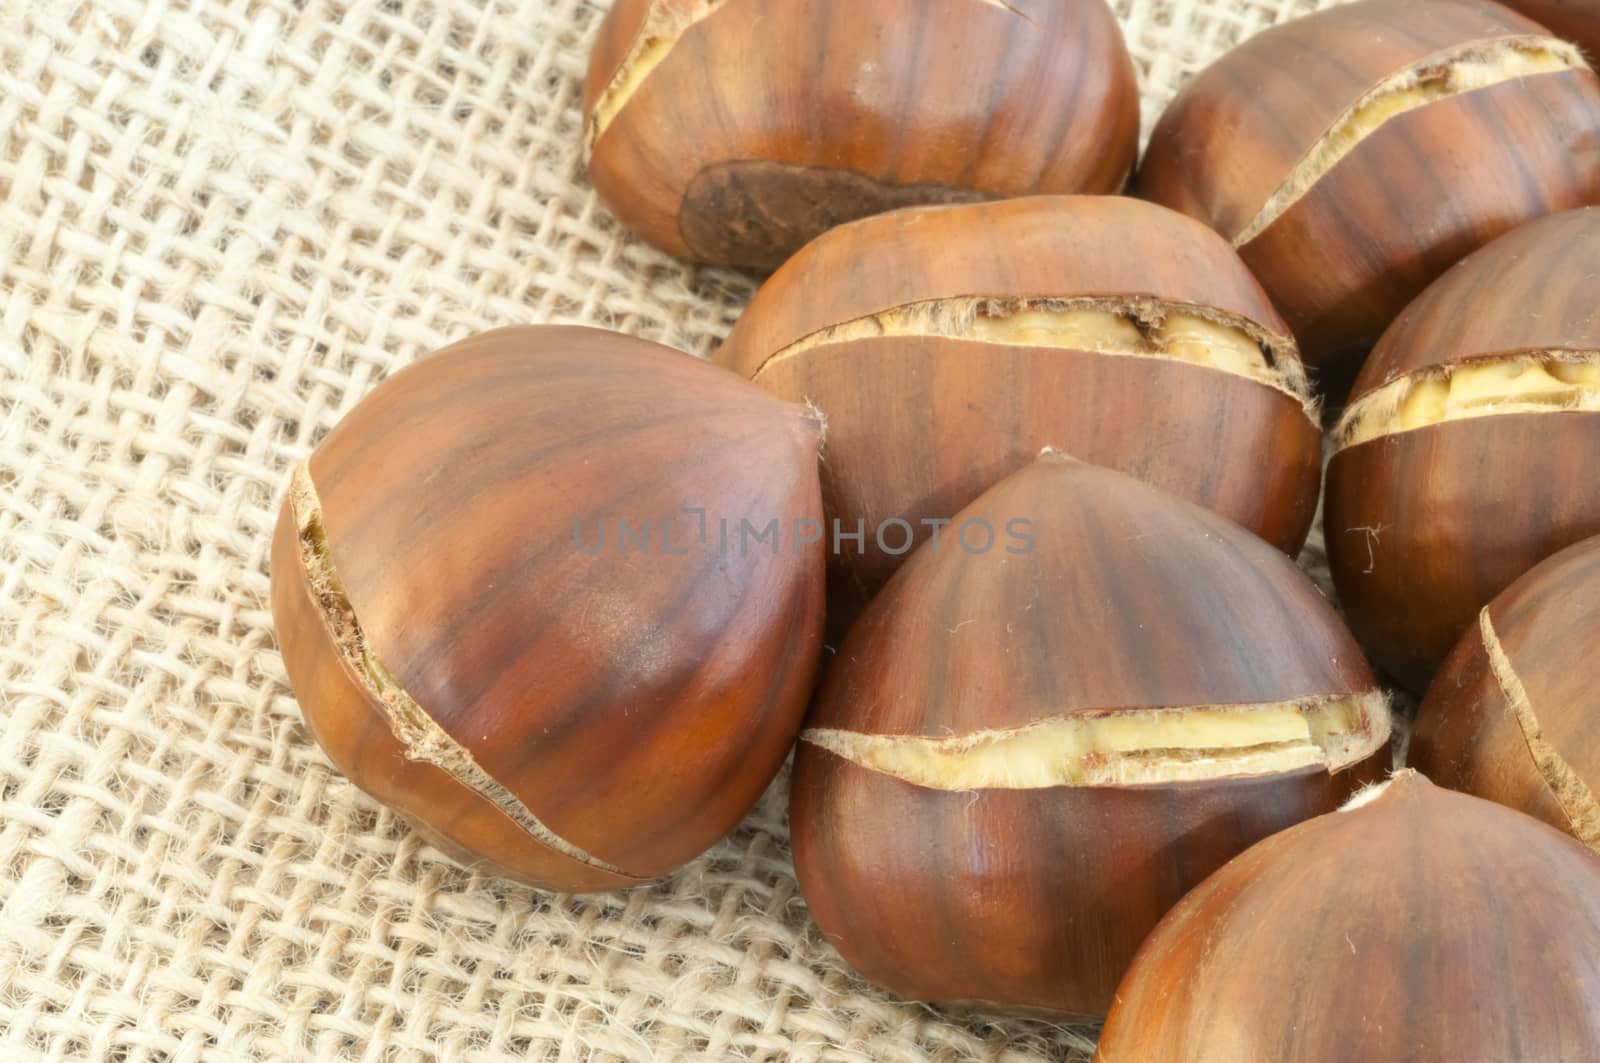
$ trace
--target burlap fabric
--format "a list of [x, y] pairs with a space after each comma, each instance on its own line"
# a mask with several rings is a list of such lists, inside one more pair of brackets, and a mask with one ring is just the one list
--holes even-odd
[[[597, 201], [580, 165], [579, 81], [601, 7], [581, 0], [320, 3], [312, 0], [7, 0], [0, 21], [0, 1002], [0, 1041], [14, 1059], [532, 1059], [1005, 1060], [1085, 1058], [1093, 1031], [954, 1016], [892, 999], [854, 978], [809, 923], [790, 870], [781, 779], [738, 832], [705, 857], [655, 887], [588, 898], [548, 897], [457, 868], [340, 777], [310, 740], [286, 683], [268, 612], [267, 541], [289, 467], [380, 378], [439, 346], [484, 327], [531, 321], [594, 322], [705, 354], [725, 332], [755, 285], [748, 275], [686, 266], [629, 239]], [[1183, 78], [1241, 37], [1313, 5], [1282, 0], [1124, 0], [1118, 5], [1143, 83], [1146, 129]]]

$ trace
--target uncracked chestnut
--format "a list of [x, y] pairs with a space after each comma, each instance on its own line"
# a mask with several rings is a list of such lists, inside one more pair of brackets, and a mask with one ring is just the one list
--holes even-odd
[[1104, 0], [783, 0], [617, 0], [599, 30], [584, 86], [585, 137], [591, 178], [602, 199], [631, 230], [669, 253], [714, 263], [773, 268], [812, 237], [842, 222], [900, 206], [1049, 193], [1117, 191], [1125, 184], [1136, 155], [1139, 118], [1133, 67], [1114, 17]]
[[[447, 851], [515, 878], [564, 891], [627, 886], [662, 874], [705, 849], [736, 824], [783, 762], [797, 731], [820, 649], [822, 610], [818, 426], [806, 410], [785, 405], [730, 373], [653, 343], [591, 329], [519, 327], [467, 339], [386, 380], [349, 412], [295, 473], [272, 543], [272, 605], [284, 663], [310, 729], [338, 768]], [[743, 536], [745, 520], [764, 542]]]
[[900, 570], [850, 633], [828, 671], [798, 748], [792, 782], [791, 827], [796, 874], [812, 915], [830, 942], [864, 976], [903, 996], [937, 1002], [1085, 1017], [1102, 1016], [1140, 941], [1186, 892], [1254, 841], [1332, 808], [1390, 765], [1388, 705], [1344, 625], [1308, 578], [1282, 553], [1223, 518], [1117, 472], [1046, 454], [983, 494]]
[[1073, 196], [902, 210], [842, 226], [804, 248], [760, 289], [715, 358], [789, 401], [814, 403], [830, 422], [823, 472], [825, 506], [838, 534], [829, 583], [830, 628], [853, 615], [913, 548], [985, 489], [1050, 446], [1131, 474], [1242, 524], [1289, 554], [1299, 552], [1314, 514], [1320, 484], [1321, 432], [1294, 342], [1260, 287], [1226, 243], [1204, 225], [1164, 208], [1123, 197]]
[[1340, 810], [1291, 828], [1252, 847], [1187, 896], [1151, 934], [1119, 988], [1095, 1058], [1098, 1063], [1348, 1063], [1352, 1061], [1572, 1063], [1600, 1058], [1600, 858], [1560, 832], [1514, 810], [1444, 789], [1409, 770]]
[[1438, 783], [1525, 811], [1567, 832], [1600, 852], [1600, 641], [1600, 537], [1563, 550], [1526, 573], [1482, 611], [1440, 671], [1419, 710], [1410, 748], [1410, 763]]
[[1395, 322], [1369, 357], [1334, 434], [1324, 521], [1332, 573], [1351, 625], [1374, 661], [1415, 691], [1424, 690], [1437, 665], [1495, 595], [1544, 557], [1600, 531], [1600, 482], [1594, 456], [1600, 453], [1600, 207], [1543, 218], [1502, 237], [1446, 273]]
[[1321, 371], [1329, 392], [1341, 395], [1365, 351], [1406, 304], [1457, 260], [1527, 219], [1600, 201], [1600, 83], [1577, 49], [1520, 15], [1487, 0], [1369, 0], [1334, 7], [1266, 30], [1223, 57], [1188, 84], [1159, 121], [1136, 183], [1140, 194], [1206, 221], [1229, 239], [1262, 282], [1294, 331], [1309, 367]]

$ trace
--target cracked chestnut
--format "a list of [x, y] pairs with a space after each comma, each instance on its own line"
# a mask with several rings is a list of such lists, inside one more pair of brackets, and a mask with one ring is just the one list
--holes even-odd
[[1115, 471], [1046, 453], [963, 509], [939, 541], [922, 546], [866, 610], [830, 666], [797, 750], [791, 793], [791, 830], [796, 873], [813, 918], [845, 959], [869, 979], [901, 995], [935, 1002], [1083, 1017], [1102, 1016], [1140, 941], [1187, 891], [1260, 838], [1337, 806], [1390, 765], [1388, 705], [1350, 635], [1319, 591], [1289, 558], [1231, 522]]
[[1600, 853], [1600, 653], [1600, 538], [1593, 538], [1554, 555], [1522, 576], [1480, 613], [1432, 683], [1419, 711], [1410, 747], [1409, 762], [1438, 783], [1527, 812], [1571, 834]]
[[788, 401], [815, 403], [830, 422], [823, 472], [825, 505], [840, 534], [830, 558], [830, 630], [838, 630], [932, 529], [1047, 446], [1129, 473], [1236, 521], [1288, 553], [1298, 553], [1312, 520], [1320, 487], [1321, 429], [1294, 341], [1255, 280], [1222, 238], [1194, 220], [1136, 199], [1102, 196], [1062, 196], [897, 211], [836, 228], [801, 251], [760, 289], [715, 358]]
[[[575, 891], [627, 886], [662, 874], [704, 850], [735, 825], [775, 774], [793, 744], [820, 652], [823, 557], [808, 529], [819, 527], [818, 424], [805, 409], [786, 405], [724, 370], [652, 343], [590, 328], [512, 328], [466, 339], [387, 379], [343, 417], [295, 474], [272, 541], [272, 606], [286, 668], [309, 728], [338, 769], [452, 855], [538, 886]], [[745, 520], [768, 538], [752, 544], [737, 537]]]
[[839, 223], [896, 207], [1044, 193], [1106, 193], [1123, 187], [1136, 157], [1139, 114], [1133, 67], [1115, 19], [1104, 0], [879, 0], [843, 3], [802, 0], [617, 0], [600, 27], [584, 85], [584, 134], [591, 178], [602, 199], [627, 227], [660, 249], [699, 261], [772, 269], [811, 238]]
[[1492, 598], [1533, 565], [1564, 547], [1600, 532], [1600, 485], [1593, 462], [1600, 440], [1600, 207], [1540, 219], [1499, 239], [1453, 268], [1413, 303], [1386, 333], [1362, 370], [1333, 438], [1324, 527], [1333, 578], [1352, 627], [1375, 662], [1413, 690], [1424, 690], [1436, 667]]
[[1355, 1061], [1563, 1063], [1600, 1058], [1600, 858], [1563, 834], [1517, 811], [1435, 786], [1408, 769], [1337, 811], [1270, 837], [1228, 864], [1183, 900], [1151, 934], [1119, 988], [1095, 1057], [1097, 1063], [1343, 1063]]
[[1571, 41], [1582, 47], [1591, 63], [1600, 58], [1600, 0], [1508, 0], [1507, 5], [1540, 23], [1557, 36]]
[[1270, 28], [1224, 56], [1187, 85], [1159, 121], [1136, 183], [1140, 194], [1206, 221], [1229, 239], [1262, 282], [1299, 340], [1308, 367], [1321, 372], [1328, 394], [1342, 395], [1366, 350], [1407, 303], [1456, 261], [1514, 226], [1541, 215], [1600, 201], [1600, 82], [1575, 47], [1501, 5], [1477, 0], [1366, 0], [1329, 9]]

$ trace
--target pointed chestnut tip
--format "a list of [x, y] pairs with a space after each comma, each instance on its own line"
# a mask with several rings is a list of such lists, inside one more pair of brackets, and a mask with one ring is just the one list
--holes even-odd
[[1427, 778], [1413, 768], [1402, 768], [1394, 771], [1383, 781], [1367, 785], [1357, 792], [1343, 805], [1337, 810], [1341, 812], [1351, 812], [1368, 806], [1386, 796], [1392, 791], [1396, 793], [1413, 792], [1423, 787], [1431, 788], [1432, 784]]

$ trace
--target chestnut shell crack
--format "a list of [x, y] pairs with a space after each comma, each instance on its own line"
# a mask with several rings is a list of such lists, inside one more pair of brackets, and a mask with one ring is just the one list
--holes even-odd
[[1531, 35], [1472, 42], [1425, 58], [1389, 76], [1357, 100], [1316, 141], [1252, 219], [1231, 241], [1236, 248], [1250, 243], [1297, 203], [1316, 183], [1387, 121], [1424, 106], [1521, 78], [1589, 68], [1577, 46], [1552, 37]]
[[550, 829], [511, 791], [487, 772], [463, 745], [451, 736], [418, 704], [372, 650], [339, 575], [327, 542], [321, 503], [306, 462], [295, 468], [288, 498], [297, 533], [298, 550], [312, 596], [337, 653], [383, 715], [407, 759], [433, 765], [489, 803], [540, 844], [587, 865], [630, 879], [638, 877], [579, 848]]
[[1569, 822], [1576, 837], [1590, 848], [1600, 852], [1600, 802], [1585, 782], [1545, 738], [1525, 687], [1502, 644], [1494, 627], [1490, 612], [1486, 606], [1479, 614], [1480, 633], [1491, 669], [1508, 707], [1522, 734], [1534, 766]]
[[[767, 357], [751, 375], [754, 380], [777, 364], [827, 346], [884, 337], [938, 337], [988, 344], [1083, 351], [1115, 357], [1138, 357], [1181, 362], [1259, 382], [1297, 400], [1309, 418], [1320, 425], [1318, 404], [1293, 340], [1269, 331], [1245, 317], [1216, 308], [1143, 296], [1044, 297], [966, 296], [917, 301], [822, 328], [784, 346]], [[1172, 328], [1182, 322], [1208, 325], [1214, 333], [1205, 343], [1188, 342]], [[1088, 319], [1101, 334], [1091, 334], [1078, 327], [1060, 327]]]
[[594, 101], [585, 129], [585, 149], [591, 153], [595, 144], [648, 77], [667, 56], [685, 32], [714, 13], [728, 0], [701, 0], [687, 7], [682, 4], [652, 0], [638, 31], [620, 65]]
[[1365, 760], [1388, 744], [1391, 730], [1390, 706], [1383, 691], [1324, 695], [1267, 703], [1114, 710], [1049, 717], [1023, 726], [942, 737], [871, 734], [835, 728], [811, 728], [800, 739], [868, 769], [928, 789], [959, 791], [982, 789], [1035, 789], [1061, 786], [1108, 787], [1264, 776], [1319, 766], [1333, 773]]
[[1562, 412], [1600, 412], [1600, 351], [1551, 350], [1485, 355], [1417, 370], [1397, 377], [1350, 402], [1333, 431], [1332, 445], [1335, 452], [1377, 439], [1453, 421], [1518, 414]]

